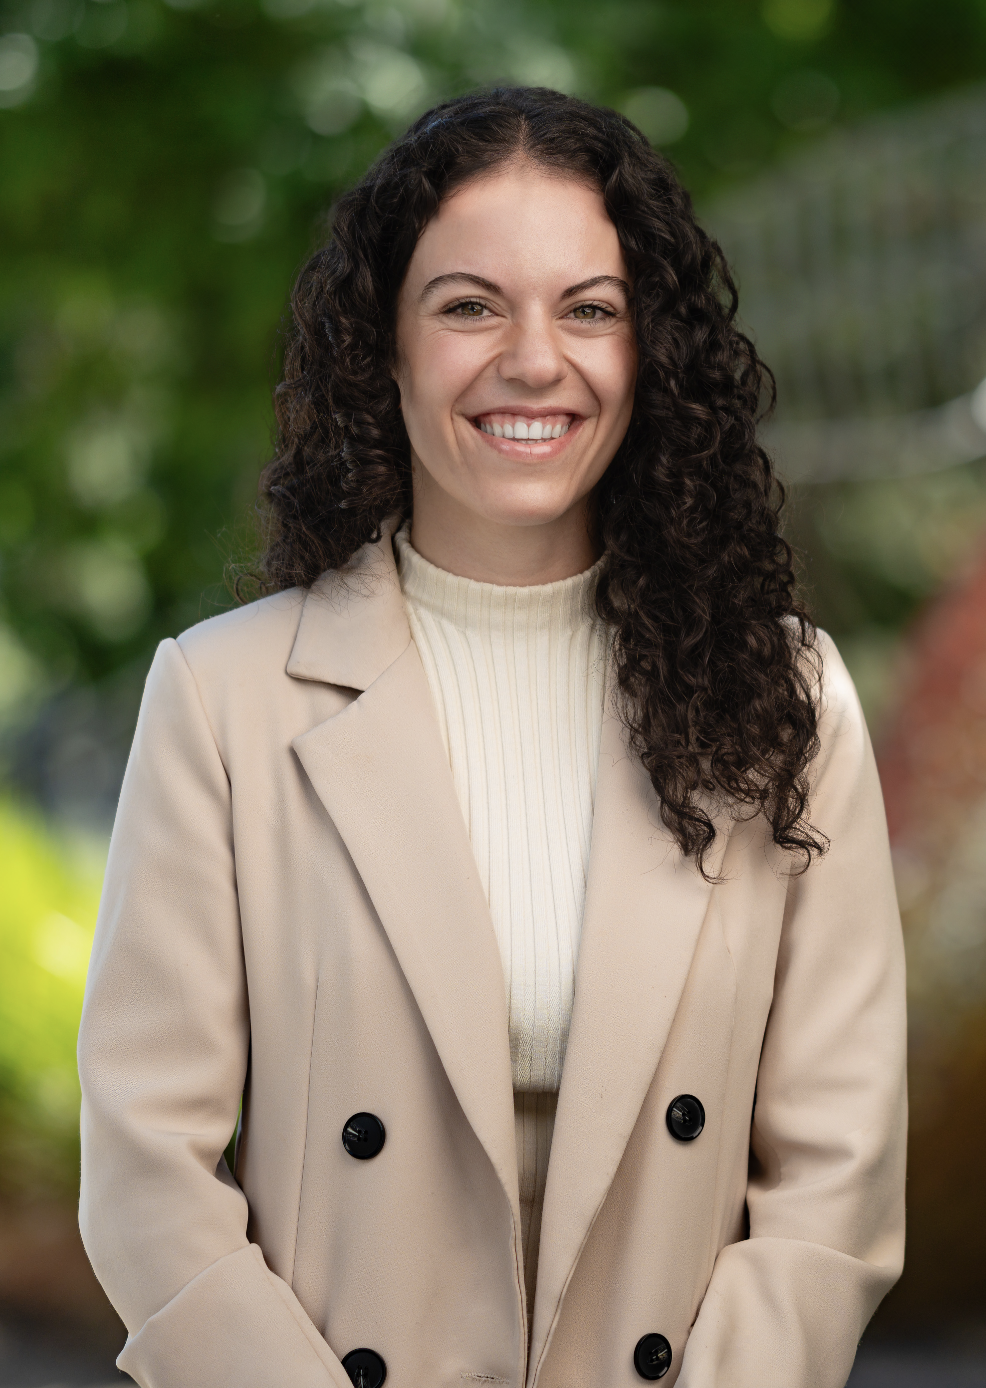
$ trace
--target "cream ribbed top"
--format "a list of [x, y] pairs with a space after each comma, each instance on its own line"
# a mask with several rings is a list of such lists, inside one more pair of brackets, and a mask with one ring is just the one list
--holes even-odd
[[591, 604], [600, 565], [570, 579], [527, 587], [500, 586], [455, 576], [432, 565], [412, 549], [406, 527], [395, 536], [400, 576], [412, 632], [435, 700], [456, 789], [491, 912], [504, 969], [514, 1090], [519, 1093], [558, 1092], [567, 1042], [584, 903], [604, 693], [607, 635]]
[[541, 1219], [557, 1100], [569, 1030], [584, 902], [603, 705], [608, 635], [591, 604], [600, 566], [560, 582], [526, 587], [500, 586], [451, 575], [427, 562], [410, 546], [407, 526], [395, 536], [399, 571], [411, 628], [435, 702], [456, 789], [492, 917], [504, 969], [513, 1082], [523, 1258], [528, 1315], [532, 1312], [536, 1287]]

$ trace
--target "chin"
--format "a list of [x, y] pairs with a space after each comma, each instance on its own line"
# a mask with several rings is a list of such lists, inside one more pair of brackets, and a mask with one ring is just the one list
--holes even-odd
[[547, 526], [561, 520], [571, 508], [571, 503], [559, 506], [532, 505], [505, 503], [497, 505], [490, 505], [475, 508], [477, 514], [490, 523], [502, 526], [529, 527]]
[[493, 493], [486, 492], [468, 502], [470, 509], [489, 523], [505, 526], [528, 527], [550, 525], [560, 520], [579, 504], [582, 498], [567, 491], [560, 495], [555, 488], [537, 488], [528, 486], [515, 489], [498, 489]]

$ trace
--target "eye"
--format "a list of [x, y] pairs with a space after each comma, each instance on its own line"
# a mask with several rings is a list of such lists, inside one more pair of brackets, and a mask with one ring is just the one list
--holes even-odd
[[600, 305], [594, 304], [579, 304], [572, 311], [572, 315], [577, 321], [590, 322], [597, 321], [614, 316], [612, 312]]
[[486, 312], [486, 306], [478, 301], [463, 301], [449, 307], [445, 312], [452, 316], [459, 316], [465, 318], [479, 318]]

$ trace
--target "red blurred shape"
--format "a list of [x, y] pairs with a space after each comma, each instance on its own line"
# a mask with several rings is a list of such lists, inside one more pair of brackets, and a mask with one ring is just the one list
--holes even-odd
[[919, 622], [909, 642], [902, 693], [887, 737], [883, 741], [879, 762], [892, 842], [922, 855], [943, 850], [952, 837], [957, 818], [986, 794], [986, 549], [963, 578], [932, 603]]

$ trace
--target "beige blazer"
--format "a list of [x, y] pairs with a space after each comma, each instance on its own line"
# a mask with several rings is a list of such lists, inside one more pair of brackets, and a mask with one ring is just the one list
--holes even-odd
[[[284, 593], [207, 621], [160, 647], [150, 673], [116, 820], [80, 1035], [83, 1117], [82, 1232], [93, 1266], [130, 1332], [119, 1364], [145, 1388], [350, 1388], [341, 1357], [366, 1346], [386, 1361], [388, 1387], [633, 1388], [637, 1340], [657, 1331], [673, 1349], [666, 1382], [701, 1388], [834, 1388], [845, 1383], [860, 1332], [901, 1269], [905, 1122], [903, 961], [880, 788], [859, 704], [834, 647], [825, 639], [823, 747], [814, 770], [813, 816], [833, 847], [806, 875], [792, 879], [757, 821], [722, 830], [722, 884], [710, 887], [669, 841], [648, 779], [612, 715], [604, 723], [576, 998], [547, 1180], [536, 1301], [527, 1345], [506, 1001], [499, 952], [386, 537], [365, 550], [347, 588], [327, 574], [309, 595]], [[340, 1141], [343, 1124], [359, 1110], [381, 1118], [387, 1142], [373, 1160], [353, 1160]], [[665, 1120], [670, 1101], [682, 1093], [701, 1099], [707, 1123], [696, 1141], [676, 1141]], [[244, 1097], [234, 1180], [222, 1158]]]

